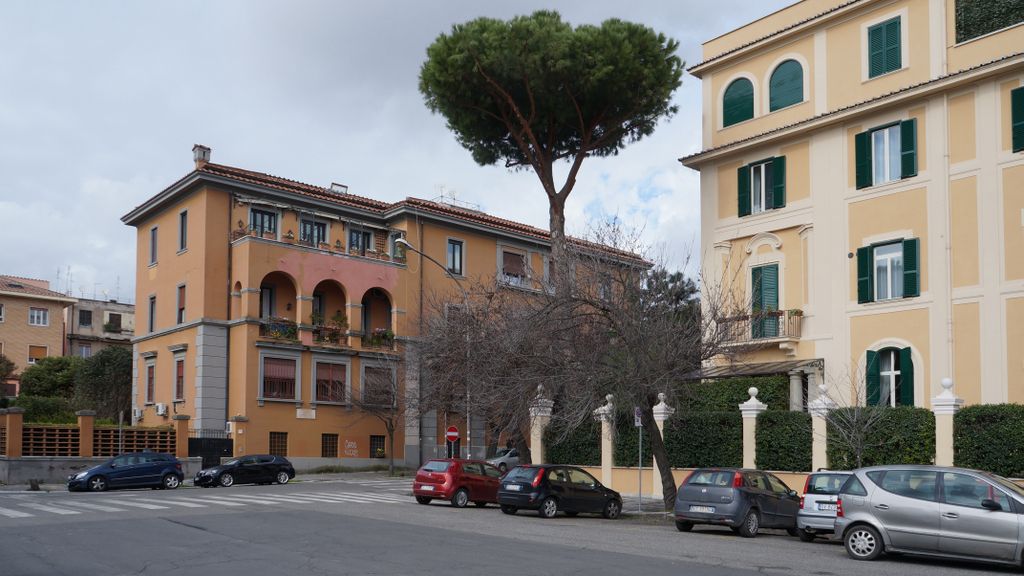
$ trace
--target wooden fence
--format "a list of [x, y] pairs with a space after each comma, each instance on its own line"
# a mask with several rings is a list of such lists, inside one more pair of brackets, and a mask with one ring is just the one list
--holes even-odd
[[95, 427], [95, 413], [91, 411], [78, 411], [78, 425], [23, 424], [23, 408], [0, 409], [0, 456], [15, 458], [23, 456], [30, 457], [111, 457], [121, 453], [137, 452], [146, 450], [173, 454], [179, 457], [188, 457], [188, 416], [176, 415], [171, 426], [147, 428], [135, 427]]

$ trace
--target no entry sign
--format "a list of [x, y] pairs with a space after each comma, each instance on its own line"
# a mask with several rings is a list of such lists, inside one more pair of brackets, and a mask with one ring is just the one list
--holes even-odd
[[448, 426], [446, 433], [446, 440], [450, 442], [456, 442], [459, 438], [459, 429], [455, 426]]

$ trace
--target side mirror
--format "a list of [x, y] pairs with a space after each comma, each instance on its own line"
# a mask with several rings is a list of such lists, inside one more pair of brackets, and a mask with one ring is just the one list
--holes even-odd
[[797, 491], [790, 489], [792, 490], [788, 490], [787, 495], [791, 497], [797, 497], [798, 495]]
[[990, 499], [985, 499], [980, 502], [982, 507], [988, 510], [994, 511], [998, 511], [1002, 510], [1002, 506], [994, 500]]

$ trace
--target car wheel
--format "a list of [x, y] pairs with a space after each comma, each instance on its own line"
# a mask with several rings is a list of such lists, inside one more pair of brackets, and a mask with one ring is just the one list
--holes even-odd
[[752, 538], [757, 535], [759, 528], [759, 516], [756, 510], [750, 510], [739, 528], [739, 534], [743, 537], [748, 538]]
[[799, 537], [802, 542], [812, 542], [816, 537], [814, 533], [803, 530], [799, 530]]
[[691, 522], [679, 520], [676, 520], [675, 525], [678, 531], [683, 532], [690, 532], [695, 525]]
[[175, 489], [179, 487], [180, 481], [176, 475], [172, 474], [166, 474], [163, 478], [161, 484], [162, 489]]
[[554, 497], [547, 497], [542, 502], [538, 510], [540, 516], [547, 519], [553, 518], [556, 516], [558, 509], [558, 504]]
[[607, 519], [617, 519], [620, 515], [622, 506], [618, 500], [610, 499], [605, 505], [602, 511], [602, 516]]
[[468, 504], [469, 498], [469, 493], [465, 488], [461, 488], [455, 492], [451, 499], [451, 505], [457, 508], [464, 508]]
[[499, 464], [499, 471], [503, 474], [507, 473], [508, 468], [507, 464], [503, 462]]
[[430, 497], [416, 496], [416, 501], [420, 504], [425, 505], [429, 504], [432, 500]]
[[88, 480], [88, 487], [90, 491], [98, 492], [105, 491], [109, 488], [106, 479], [102, 476], [94, 476]]
[[500, 505], [500, 508], [503, 513], [510, 515], [514, 515], [518, 511], [517, 507], [509, 505]]
[[283, 471], [279, 471], [276, 476], [276, 480], [278, 484], [287, 484], [290, 478], [287, 472]]
[[222, 473], [218, 480], [219, 485], [225, 487], [231, 487], [234, 483], [234, 479], [231, 473]]
[[879, 534], [875, 529], [867, 525], [858, 525], [848, 530], [845, 535], [844, 540], [844, 544], [848, 554], [852, 558], [856, 560], [875, 560], [883, 551], [883, 543]]
[[786, 531], [789, 536], [796, 537], [800, 535], [803, 531], [799, 530], [796, 528], [786, 528]]
[[474, 505], [479, 508], [483, 508], [487, 506], [487, 502], [480, 501], [476, 501], [475, 503], [474, 501]]

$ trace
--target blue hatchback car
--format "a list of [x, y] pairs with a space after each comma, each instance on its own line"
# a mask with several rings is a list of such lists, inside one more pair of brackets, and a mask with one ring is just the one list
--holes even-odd
[[153, 452], [139, 452], [120, 455], [105, 463], [68, 477], [67, 486], [69, 491], [85, 490], [94, 491], [104, 491], [109, 489], [122, 488], [148, 487], [168, 489], [175, 489], [181, 484], [184, 475], [181, 463], [173, 455]]

